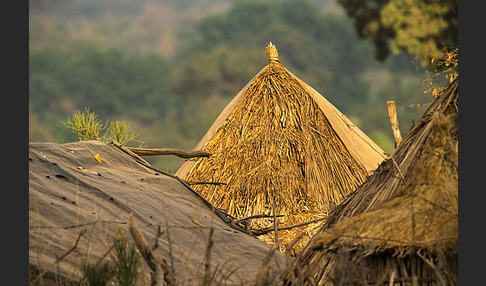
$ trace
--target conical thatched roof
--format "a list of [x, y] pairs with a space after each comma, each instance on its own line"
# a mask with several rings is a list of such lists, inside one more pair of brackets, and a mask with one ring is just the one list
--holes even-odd
[[[353, 279], [373, 281], [377, 284], [378, 279], [405, 279], [408, 271], [415, 271], [415, 275], [423, 281], [437, 281], [443, 279], [450, 281], [457, 280], [458, 200], [457, 146], [458, 84], [457, 78], [434, 102], [392, 155], [378, 167], [376, 171], [333, 212], [298, 257], [295, 268], [284, 275], [290, 282], [298, 272], [312, 278], [320, 285], [332, 285], [337, 281], [345, 283], [352, 283]], [[433, 268], [425, 260], [429, 257], [433, 257], [429, 262], [441, 263], [443, 269]], [[352, 268], [356, 276], [347, 276], [342, 274]]]
[[195, 148], [209, 151], [212, 155], [208, 158], [186, 161], [176, 174], [189, 182], [210, 182], [222, 184], [201, 184], [192, 186], [217, 207], [221, 208], [231, 215], [239, 218], [250, 215], [270, 213], [274, 199], [278, 213], [290, 216], [305, 214], [315, 214], [326, 215], [333, 204], [338, 204], [368, 176], [385, 157], [384, 152], [350, 121], [321, 95], [286, 69], [280, 61], [276, 47], [270, 43], [267, 49], [269, 63], [242, 89], [223, 111], [199, 143]]

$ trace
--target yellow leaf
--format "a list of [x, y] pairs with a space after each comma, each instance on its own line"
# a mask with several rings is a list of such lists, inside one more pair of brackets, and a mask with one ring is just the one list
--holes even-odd
[[99, 153], [98, 155], [97, 153], [94, 157], [94, 158], [98, 163], [102, 163], [100, 157]]

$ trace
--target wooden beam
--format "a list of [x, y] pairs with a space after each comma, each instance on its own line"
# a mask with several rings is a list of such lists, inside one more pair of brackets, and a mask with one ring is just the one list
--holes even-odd
[[140, 156], [144, 156], [167, 155], [175, 155], [182, 158], [206, 157], [208, 157], [211, 155], [208, 151], [202, 150], [197, 150], [189, 152], [182, 151], [177, 149], [167, 148], [152, 149], [150, 148], [143, 148], [125, 147], [134, 153]]
[[401, 143], [402, 139], [399, 127], [396, 110], [395, 103], [394, 101], [387, 101], [388, 113], [390, 120], [391, 125], [394, 138], [395, 142], [395, 149]]

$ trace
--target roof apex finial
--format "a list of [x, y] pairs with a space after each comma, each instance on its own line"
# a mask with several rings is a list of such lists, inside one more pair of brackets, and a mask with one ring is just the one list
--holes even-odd
[[266, 52], [269, 59], [269, 61], [276, 60], [274, 61], [279, 61], [278, 51], [277, 50], [276, 46], [271, 43], [273, 42], [269, 42], [268, 46], [267, 44]]

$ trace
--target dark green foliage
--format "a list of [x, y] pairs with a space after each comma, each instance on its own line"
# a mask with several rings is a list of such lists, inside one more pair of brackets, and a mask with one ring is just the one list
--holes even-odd
[[[395, 50], [404, 50], [419, 56], [427, 62], [434, 54], [433, 50], [439, 53], [443, 45], [458, 46], [458, 11], [457, 0], [426, 0], [397, 1], [383, 0], [337, 0], [353, 20], [356, 31], [361, 38], [368, 38], [375, 47], [375, 57], [382, 61], [390, 56], [390, 40]], [[445, 27], [438, 28], [438, 22]]]
[[362, 38], [368, 37], [375, 47], [375, 57], [380, 60], [386, 59], [390, 53], [390, 49], [388, 45], [388, 38], [392, 36], [392, 31], [381, 23], [380, 16], [380, 11], [390, 0], [338, 0], [342, 5], [349, 16], [353, 19], [355, 28], [359, 36]]
[[81, 268], [84, 278], [88, 285], [93, 286], [106, 286], [111, 280], [115, 285], [122, 286], [135, 286], [140, 275], [139, 269], [141, 265], [140, 257], [133, 243], [128, 243], [125, 236], [122, 233], [114, 242], [114, 252], [111, 258], [111, 261], [106, 261], [98, 263], [89, 263], [84, 260], [81, 264]]
[[103, 286], [107, 285], [109, 281], [113, 280], [116, 270], [113, 264], [106, 261], [100, 264], [93, 264], [85, 262], [81, 262], [81, 269], [85, 280], [89, 286]]
[[115, 272], [115, 276], [119, 286], [131, 286], [135, 285], [139, 276], [139, 268], [141, 265], [140, 261], [140, 257], [133, 243], [127, 243], [126, 238], [120, 238], [115, 241], [115, 253], [114, 260], [113, 264], [116, 270]]
[[93, 46], [71, 51], [64, 51], [52, 49], [41, 50], [31, 49], [29, 55], [29, 97], [32, 112], [42, 113], [47, 109], [56, 112], [66, 112], [66, 106], [76, 107], [87, 106], [95, 106], [99, 113], [108, 115], [117, 114], [134, 117], [146, 123], [151, 122], [157, 117], [166, 114], [174, 98], [170, 94], [168, 85], [169, 75], [168, 65], [162, 57], [155, 55], [131, 58], [117, 50], [104, 50]]
[[265, 46], [268, 42], [274, 40], [260, 37], [270, 25], [275, 24], [296, 28], [307, 34], [314, 34], [319, 27], [321, 18], [316, 7], [307, 1], [277, 1], [239, 1], [226, 13], [208, 17], [196, 25], [194, 36], [197, 37], [193, 47], [201, 51], [208, 51], [219, 45], [224, 44], [234, 48], [243, 48], [259, 46]]

